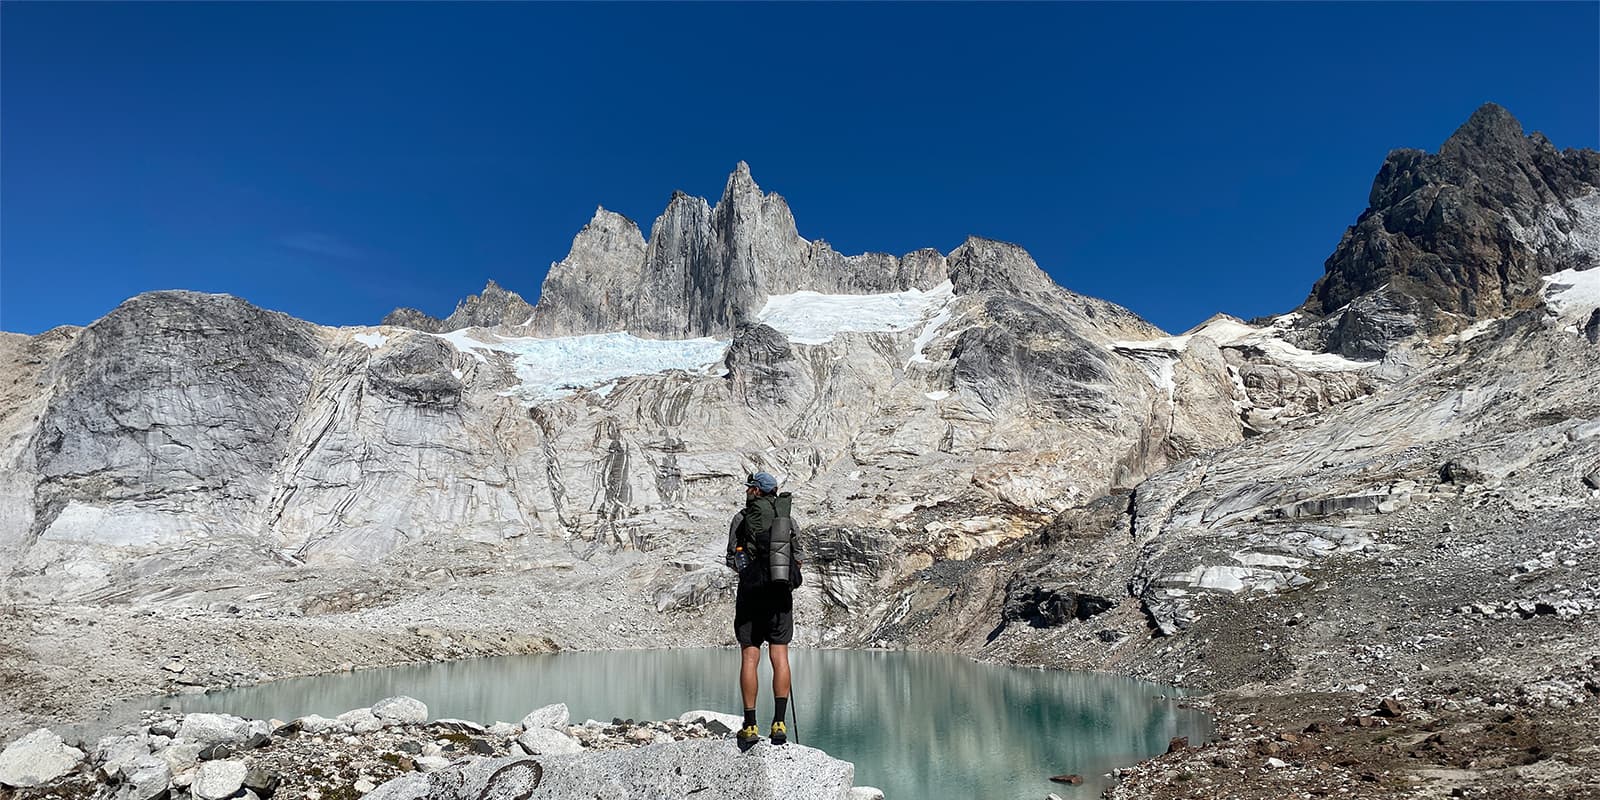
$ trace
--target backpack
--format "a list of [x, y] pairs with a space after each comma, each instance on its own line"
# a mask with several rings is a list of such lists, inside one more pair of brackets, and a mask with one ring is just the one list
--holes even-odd
[[761, 497], [757, 501], [767, 501], [772, 505], [774, 516], [772, 523], [764, 534], [749, 539], [746, 543], [753, 555], [749, 570], [759, 583], [798, 588], [804, 583], [794, 545], [799, 530], [790, 515], [792, 494], [785, 492], [771, 498]]

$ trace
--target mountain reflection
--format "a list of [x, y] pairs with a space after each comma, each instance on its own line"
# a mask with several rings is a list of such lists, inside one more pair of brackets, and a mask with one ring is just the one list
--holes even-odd
[[[1201, 713], [1179, 709], [1162, 686], [1113, 676], [981, 665], [957, 655], [910, 652], [799, 650], [792, 651], [795, 708], [801, 740], [857, 765], [857, 784], [878, 786], [891, 798], [1039, 797], [1049, 790], [1067, 797], [1097, 797], [1103, 773], [1164, 750], [1171, 736], [1187, 736], [1197, 742], [1208, 736], [1209, 722]], [[331, 716], [400, 693], [425, 701], [433, 717], [516, 721], [533, 708], [553, 702], [567, 702], [575, 721], [612, 718], [661, 719], [699, 708], [738, 713], [737, 652], [730, 648], [587, 652], [496, 658], [318, 676], [193, 697], [164, 698], [164, 703], [180, 711], [222, 711], [251, 717], [287, 719], [313, 713]], [[1048, 776], [1061, 773], [1081, 773], [1085, 785], [1070, 787], [1047, 783]], [[764, 728], [772, 706], [764, 666], [761, 718]]]

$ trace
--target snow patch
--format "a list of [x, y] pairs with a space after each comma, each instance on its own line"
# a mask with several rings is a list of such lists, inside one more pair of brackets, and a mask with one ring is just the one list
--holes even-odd
[[1148, 361], [1152, 355], [1168, 358], [1166, 370], [1152, 376], [1158, 385], [1171, 391], [1171, 365], [1187, 347], [1192, 338], [1203, 335], [1221, 347], [1252, 348], [1260, 351], [1270, 359], [1284, 365], [1312, 372], [1332, 372], [1364, 369], [1376, 366], [1378, 362], [1352, 360], [1336, 354], [1311, 352], [1292, 345], [1281, 336], [1282, 329], [1294, 323], [1294, 315], [1282, 315], [1264, 327], [1253, 326], [1231, 317], [1219, 315], [1182, 335], [1141, 341], [1117, 341], [1111, 343], [1112, 349], [1122, 355]]
[[952, 303], [948, 302], [926, 323], [923, 330], [914, 341], [914, 354], [908, 363], [930, 363], [924, 352], [925, 347], [937, 339], [940, 329], [953, 317]]
[[937, 391], [933, 392], [925, 393], [925, 397], [930, 400], [937, 401], [941, 401], [950, 397], [950, 393], [946, 391]]
[[1496, 319], [1487, 319], [1478, 322], [1458, 332], [1445, 337], [1444, 343], [1464, 344], [1494, 329], [1500, 321]]
[[517, 397], [528, 405], [569, 396], [579, 389], [601, 387], [596, 393], [605, 397], [619, 379], [676, 370], [709, 375], [722, 360], [730, 342], [711, 338], [680, 340], [643, 339], [623, 332], [552, 338], [502, 337], [479, 331], [474, 338], [462, 330], [438, 335], [482, 363], [488, 361], [485, 353], [503, 353], [512, 357], [519, 384], [504, 394]]
[[1562, 320], [1569, 320], [1581, 325], [1600, 304], [1600, 267], [1582, 271], [1569, 269], [1543, 277], [1545, 285], [1541, 291], [1546, 306], [1555, 317]]
[[378, 333], [357, 333], [352, 337], [357, 341], [365, 345], [370, 349], [376, 349], [380, 348], [386, 344], [387, 338], [384, 334]]
[[937, 332], [936, 323], [940, 325], [949, 318], [947, 314], [940, 318], [954, 298], [953, 284], [948, 281], [926, 292], [916, 289], [893, 293], [852, 295], [801, 291], [791, 294], [770, 296], [757, 319], [782, 333], [794, 343], [815, 345], [827, 343], [842, 332], [903, 332], [922, 323], [925, 327], [918, 339], [917, 355], [921, 356], [921, 346], [932, 341]]

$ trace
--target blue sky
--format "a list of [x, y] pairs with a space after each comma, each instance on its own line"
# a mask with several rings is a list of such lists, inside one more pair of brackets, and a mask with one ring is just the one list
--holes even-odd
[[804, 237], [826, 239], [844, 253], [956, 247], [970, 232], [1023, 244], [1062, 285], [1126, 305], [1167, 330], [1182, 330], [1219, 311], [1246, 317], [1289, 310], [1303, 299], [1344, 229], [1363, 210], [1372, 178], [1391, 147], [1436, 148], [1481, 102], [1496, 101], [1561, 147], [1600, 146], [1600, 3], [1327, 4], [730, 5], [8, 3], [0, 12], [0, 330], [30, 333], [94, 320], [134, 293], [168, 287], [223, 292], [324, 324], [370, 324], [402, 304], [440, 315], [492, 278], [533, 300], [544, 275], [599, 204], [649, 225], [676, 189], [715, 199], [737, 160], [748, 160], [759, 184], [788, 198]]

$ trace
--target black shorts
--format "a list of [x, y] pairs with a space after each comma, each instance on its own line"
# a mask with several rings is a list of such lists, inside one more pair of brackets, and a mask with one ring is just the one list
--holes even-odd
[[747, 588], [742, 581], [736, 595], [734, 627], [735, 637], [741, 646], [759, 646], [762, 642], [784, 646], [790, 643], [793, 633], [792, 590], [786, 586], [765, 585]]

